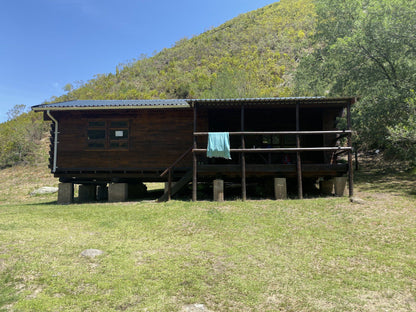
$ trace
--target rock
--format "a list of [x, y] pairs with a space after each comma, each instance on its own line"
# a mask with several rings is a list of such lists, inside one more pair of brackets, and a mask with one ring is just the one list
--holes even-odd
[[50, 194], [57, 193], [58, 191], [58, 187], [42, 187], [30, 193], [31, 196], [40, 195]]
[[90, 258], [94, 258], [103, 254], [103, 251], [96, 249], [88, 249], [81, 252], [81, 256], [87, 257]]
[[365, 204], [366, 202], [363, 200], [359, 198], [355, 197], [351, 197], [350, 200], [351, 203], [361, 204]]
[[203, 305], [205, 304], [190, 304], [188, 305], [187, 305], [182, 308], [182, 312], [211, 312]]

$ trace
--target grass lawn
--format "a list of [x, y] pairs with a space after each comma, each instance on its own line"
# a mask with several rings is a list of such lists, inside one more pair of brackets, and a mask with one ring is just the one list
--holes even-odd
[[[171, 201], [167, 203], [144, 202], [55, 205], [56, 195], [28, 196], [35, 187], [57, 184], [44, 167], [38, 167], [34, 176], [32, 167], [19, 167], [0, 171], [0, 306], [0, 311], [183, 311], [188, 304], [203, 304], [208, 311], [416, 311], [416, 179], [415, 175], [362, 171], [357, 177], [356, 194], [366, 202], [362, 204], [349, 203], [348, 198], [320, 198], [280, 201], [273, 200], [212, 202]], [[92, 259], [83, 257], [79, 253], [90, 248], [101, 249], [105, 254]]]

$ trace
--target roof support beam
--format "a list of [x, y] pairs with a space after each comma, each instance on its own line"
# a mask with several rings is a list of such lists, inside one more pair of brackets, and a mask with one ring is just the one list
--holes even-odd
[[[302, 175], [301, 158], [300, 151], [297, 151], [297, 172], [298, 192], [298, 198], [301, 199], [303, 198], [303, 194]], [[298, 102], [296, 105], [296, 131], [300, 131], [300, 105]], [[300, 149], [300, 135], [296, 133], [296, 145], [297, 149]]]
[[[242, 199], [244, 202], [247, 198], [246, 185], [246, 165], [245, 154], [243, 151], [241, 154], [241, 163], [242, 175], [241, 179], [242, 193]], [[244, 132], [245, 124], [245, 112], [244, 105], [242, 105], [241, 108], [241, 132]], [[241, 134], [241, 145], [242, 149], [245, 149], [245, 141], [244, 134]]]
[[[195, 152], [193, 152], [193, 171], [192, 190], [192, 199], [193, 201], [197, 201], [197, 156]], [[193, 110], [194, 114], [194, 118], [193, 122], [194, 132], [195, 133], [197, 129], [197, 105], [195, 105]], [[193, 150], [197, 150], [197, 137], [193, 135]]]

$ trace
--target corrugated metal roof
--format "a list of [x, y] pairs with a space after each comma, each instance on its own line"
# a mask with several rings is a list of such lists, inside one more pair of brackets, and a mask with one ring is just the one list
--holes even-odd
[[171, 99], [167, 100], [163, 99], [156, 99], [154, 100], [79, 100], [56, 103], [49, 104], [45, 104], [37, 105], [32, 107], [33, 110], [66, 110], [89, 109], [108, 109], [149, 108], [156, 108], [163, 107], [161, 108], [174, 107], [189, 107], [189, 103], [185, 100], [175, 99]]
[[246, 104], [250, 105], [269, 104], [276, 104], [293, 105], [297, 103], [323, 104], [341, 106], [355, 102], [356, 98], [352, 97], [335, 98], [317, 97], [271, 97], [267, 98], [240, 98], [218, 99], [162, 99], [140, 100], [80, 100], [56, 103], [33, 106], [32, 109], [36, 111], [55, 110], [110, 109], [129, 109], [152, 108], [181, 108], [192, 107], [196, 104], [205, 106], [209, 106], [226, 105], [224, 106]]
[[327, 99], [324, 97], [268, 97], [264, 98], [237, 98], [215, 99], [191, 99], [187, 101], [194, 102], [268, 102], [285, 101], [289, 101], [310, 100], [314, 100]]
[[216, 107], [239, 106], [243, 105], [248, 106], [253, 106], [286, 105], [291, 106], [296, 104], [309, 105], [316, 105], [341, 107], [345, 107], [349, 103], [354, 103], [357, 99], [353, 97], [332, 98], [320, 97], [271, 97], [267, 98], [247, 98], [213, 99], [194, 99], [188, 100], [192, 106], [196, 105], [206, 107]]

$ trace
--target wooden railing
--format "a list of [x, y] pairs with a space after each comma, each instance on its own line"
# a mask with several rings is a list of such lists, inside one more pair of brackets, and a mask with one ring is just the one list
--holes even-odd
[[171, 198], [171, 192], [172, 176], [172, 172], [176, 165], [182, 161], [185, 157], [193, 151], [193, 146], [192, 146], [185, 152], [169, 167], [159, 176], [162, 177], [168, 174], [168, 200], [172, 199]]
[[[352, 149], [351, 140], [352, 130], [333, 130], [331, 131], [243, 131], [229, 132], [229, 135], [237, 135], [241, 136], [241, 148], [231, 148], [229, 152], [237, 152], [242, 154], [241, 161], [243, 197], [244, 201], [246, 197], [245, 184], [246, 170], [245, 157], [245, 153], [268, 153], [291, 152], [297, 153], [297, 157], [298, 187], [299, 198], [302, 198], [302, 183], [301, 160], [300, 152], [304, 152], [319, 151], [338, 152], [338, 154], [348, 152], [348, 157], [350, 189], [350, 196], [352, 196], [352, 171], [351, 173], [352, 161], [351, 157]], [[244, 139], [246, 135], [296, 135], [296, 147], [273, 147], [260, 148], [256, 147], [250, 148], [246, 148]], [[309, 147], [300, 147], [300, 136], [305, 135], [338, 135], [337, 140], [344, 137], [348, 137], [348, 146], [331, 146]], [[194, 157], [194, 172], [193, 183], [196, 184], [197, 178], [197, 172], [196, 153], [203, 153], [207, 152], [207, 148], [197, 148], [196, 137], [201, 136], [207, 136], [210, 132], [194, 132], [194, 146], [192, 150]], [[193, 191], [193, 200], [196, 200], [196, 189], [194, 186]]]
[[[259, 153], [282, 152], [295, 152], [318, 151], [348, 151], [352, 149], [351, 147], [290, 147], [264, 148], [255, 147], [251, 148], [231, 148], [229, 152]], [[350, 130], [335, 130], [333, 131], [269, 131], [257, 132], [245, 131], [229, 132], [229, 135], [238, 135], [242, 136], [249, 135], [308, 135], [331, 134], [339, 134], [340, 136], [349, 135], [353, 132]], [[207, 136], [210, 132], [195, 132], [193, 136]], [[195, 148], [194, 148], [192, 152], [199, 153], [207, 152], [207, 149]]]

